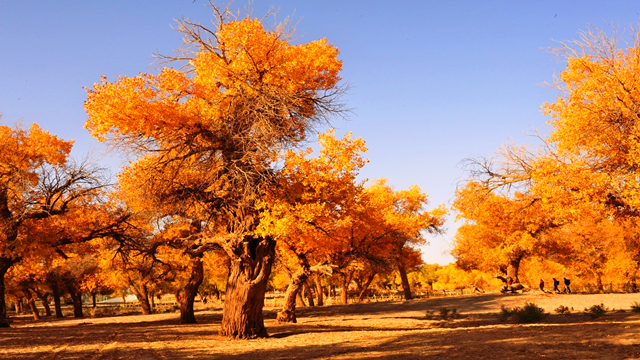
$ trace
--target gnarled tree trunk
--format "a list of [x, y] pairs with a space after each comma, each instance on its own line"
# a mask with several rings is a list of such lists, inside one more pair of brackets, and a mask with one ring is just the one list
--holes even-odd
[[277, 321], [285, 323], [297, 323], [295, 312], [296, 304], [296, 299], [300, 291], [303, 287], [304, 283], [308, 276], [304, 269], [300, 268], [292, 277], [291, 281], [287, 288], [286, 292], [285, 297], [283, 308], [277, 315]]
[[519, 268], [522, 260], [526, 254], [526, 252], [520, 252], [512, 258], [507, 268], [507, 275], [511, 277], [513, 279], [514, 283], [520, 283], [519, 278]]
[[194, 311], [194, 302], [197, 295], [197, 292], [204, 278], [204, 274], [202, 258], [198, 257], [191, 257], [191, 274], [189, 280], [182, 291], [181, 290], [182, 297], [180, 301], [181, 324], [191, 324], [196, 323]]
[[262, 311], [268, 280], [275, 256], [275, 240], [270, 237], [256, 237], [246, 236], [241, 244], [243, 248], [236, 248], [233, 254], [229, 276], [227, 284], [221, 329], [221, 335], [239, 338], [268, 337], [264, 322]]

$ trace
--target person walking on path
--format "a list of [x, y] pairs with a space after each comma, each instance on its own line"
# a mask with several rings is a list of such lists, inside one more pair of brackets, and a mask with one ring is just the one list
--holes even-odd
[[544, 287], [545, 284], [543, 279], [540, 279], [540, 289], [543, 293], [545, 292]]
[[557, 293], [559, 293], [560, 292], [558, 288], [559, 284], [560, 284], [559, 280], [558, 280], [555, 278], [553, 278], [554, 289], [552, 290], [555, 291]]
[[571, 294], [572, 293], [570, 287], [570, 279], [566, 278], [564, 278], [564, 282], [565, 288], [564, 292], [567, 293]]

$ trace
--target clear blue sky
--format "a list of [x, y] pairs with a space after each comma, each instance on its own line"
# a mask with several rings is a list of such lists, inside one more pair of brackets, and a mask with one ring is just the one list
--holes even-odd
[[[385, 177], [398, 189], [417, 183], [430, 196], [431, 204], [450, 203], [458, 182], [466, 177], [458, 162], [470, 156], [489, 155], [505, 141], [533, 142], [523, 134], [533, 127], [548, 131], [539, 106], [555, 99], [556, 91], [540, 85], [564, 68], [545, 49], [556, 44], [553, 40], [572, 40], [590, 24], [603, 28], [611, 24], [622, 26], [637, 25], [640, 17], [640, 1], [447, 1], [360, 1], [254, 0], [254, 15], [262, 16], [272, 4], [280, 8], [278, 18], [290, 15], [300, 21], [298, 27], [303, 43], [325, 36], [339, 48], [344, 65], [342, 76], [353, 87], [345, 99], [353, 110], [349, 121], [336, 120], [334, 124], [340, 133], [351, 131], [367, 141], [369, 162], [361, 175], [370, 179]], [[155, 71], [150, 66], [153, 52], [170, 53], [181, 43], [181, 35], [173, 30], [174, 19], [183, 16], [206, 25], [211, 20], [211, 11], [202, 0], [152, 0], [40, 1], [0, 0], [0, 111], [3, 115], [2, 123], [11, 125], [20, 120], [27, 124], [34, 122], [63, 138], [76, 140], [75, 156], [80, 156], [96, 147], [96, 143], [82, 127], [87, 117], [82, 106], [86, 96], [85, 89], [105, 75], [110, 79]], [[422, 250], [425, 261], [446, 264], [454, 259], [447, 253], [456, 225], [450, 220], [447, 235], [431, 238], [431, 244]], [[105, 159], [106, 163], [116, 169], [117, 160]], [[243, 8], [247, 2], [235, 1], [234, 7]]]

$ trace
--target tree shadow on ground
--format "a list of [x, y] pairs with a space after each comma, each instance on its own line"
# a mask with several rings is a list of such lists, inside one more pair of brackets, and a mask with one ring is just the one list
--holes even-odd
[[[272, 320], [266, 321], [271, 338], [246, 341], [232, 341], [218, 335], [222, 318], [219, 312], [198, 314], [198, 324], [180, 326], [177, 314], [147, 318], [138, 316], [135, 322], [119, 323], [127, 318], [66, 320], [32, 327], [17, 327], [0, 330], [0, 359], [40, 359], [171, 359], [175, 358], [212, 359], [321, 359], [325, 358], [358, 359], [474, 358], [478, 359], [585, 358], [612, 359], [636, 358], [640, 356], [640, 315], [633, 313], [608, 313], [599, 319], [591, 319], [578, 312], [568, 315], [549, 315], [542, 322], [531, 324], [516, 324], [513, 319], [501, 323], [496, 312], [462, 314], [459, 318], [443, 319], [418, 315], [414, 311], [436, 310], [440, 305], [455, 309], [459, 303], [419, 300], [405, 303], [376, 303], [353, 306], [304, 309], [306, 318], [299, 324], [278, 324]], [[476, 301], [474, 306], [493, 311], [501, 295], [470, 299]]]

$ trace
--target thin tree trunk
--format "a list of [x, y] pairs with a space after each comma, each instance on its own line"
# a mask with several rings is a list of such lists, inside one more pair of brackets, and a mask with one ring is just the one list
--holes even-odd
[[397, 258], [397, 266], [400, 276], [405, 300], [410, 300], [412, 299], [412, 295], [410, 286], [406, 270], [404, 264], [401, 259]]
[[96, 295], [95, 293], [91, 293], [92, 299], [92, 307], [94, 310], [97, 306], [97, 302]]
[[343, 275], [343, 283], [341, 295], [341, 300], [343, 305], [347, 305], [348, 303], [348, 288], [351, 281], [353, 275], [353, 271], [349, 271], [348, 273]]
[[226, 291], [221, 328], [221, 335], [239, 338], [245, 338], [268, 337], [265, 326], [262, 312], [267, 285], [275, 255], [275, 241], [270, 237], [263, 238], [246, 236], [241, 244], [244, 248], [236, 249], [238, 253], [242, 252], [241, 256], [236, 255], [232, 259]]
[[305, 279], [305, 281], [303, 284], [303, 291], [307, 298], [307, 301], [310, 307], [314, 307], [315, 306], [313, 296], [309, 287]]
[[303, 298], [302, 291], [298, 291], [297, 293], [296, 302], [296, 306], [302, 307], [306, 307], [306, 304]]
[[315, 278], [314, 278], [316, 290], [316, 298], [317, 306], [323, 306], [324, 299], [323, 298], [323, 289], [321, 281], [322, 281], [320, 275], [316, 274]]
[[330, 285], [329, 288], [329, 295], [333, 297], [333, 302], [334, 304], [337, 303], [336, 286], [334, 285]]
[[36, 289], [35, 293], [42, 303], [45, 310], [45, 316], [49, 317], [50, 315], [51, 317], [50, 301], [48, 298], [48, 294], [40, 291], [38, 291]]
[[199, 288], [204, 278], [204, 274], [202, 258], [198, 257], [191, 257], [191, 274], [189, 279], [182, 292], [182, 298], [180, 302], [181, 324], [192, 324], [197, 322], [194, 314], [194, 302]]
[[367, 279], [365, 283], [363, 284], [358, 297], [358, 302], [363, 302], [364, 299], [367, 293], [367, 291], [371, 283], [375, 277], [376, 275], [376, 273], [372, 273]]
[[24, 292], [27, 294], [27, 302], [31, 311], [33, 315], [33, 319], [37, 321], [41, 319], [39, 311], [35, 303], [35, 299], [33, 295], [30, 291], [29, 292], [28, 290]]
[[156, 307], [155, 300], [155, 294], [151, 292], [150, 292], [148, 297], [149, 299], [150, 305], [152, 312], [154, 312]]
[[304, 282], [308, 276], [302, 268], [293, 275], [291, 281], [286, 290], [283, 308], [277, 315], [277, 321], [284, 323], [297, 323], [295, 311], [297, 303], [297, 298], [300, 292], [303, 287]]
[[598, 292], [601, 293], [601, 294], [605, 292], [602, 280], [602, 276], [600, 274], [596, 273], [596, 279]]
[[130, 288], [136, 297], [141, 306], [141, 310], [143, 315], [147, 315], [151, 314], [151, 307], [149, 301], [149, 297], [147, 289], [146, 284], [142, 283], [138, 286], [134, 283], [132, 279], [127, 278]]

